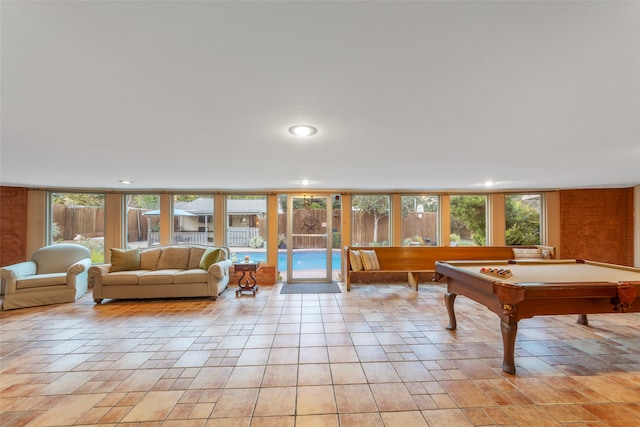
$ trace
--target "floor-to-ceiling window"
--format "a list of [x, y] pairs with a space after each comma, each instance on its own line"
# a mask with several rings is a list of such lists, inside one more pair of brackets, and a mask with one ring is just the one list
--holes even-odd
[[486, 245], [486, 223], [487, 197], [484, 195], [452, 195], [450, 199], [450, 242], [451, 246], [482, 246]]
[[214, 242], [214, 199], [212, 195], [200, 194], [175, 194], [173, 197], [173, 220], [174, 224], [172, 242], [175, 243], [194, 243], [206, 245]]
[[541, 244], [541, 194], [510, 194], [505, 196], [505, 236], [507, 245], [528, 245]]
[[402, 233], [402, 246], [436, 246], [439, 240], [438, 235], [438, 196], [432, 195], [409, 195], [401, 197], [402, 211], [401, 227]]
[[248, 256], [251, 261], [266, 261], [267, 233], [267, 197], [264, 195], [248, 195], [244, 194], [238, 195], [229, 194], [226, 198], [225, 208], [226, 220], [226, 233], [225, 240], [226, 244], [230, 249], [232, 256], [239, 260]]
[[126, 235], [126, 248], [140, 247], [148, 247], [160, 244], [160, 196], [157, 194], [125, 194], [126, 215], [125, 219]]
[[48, 244], [71, 242], [87, 247], [91, 252], [92, 263], [104, 263], [104, 232], [105, 228], [104, 211], [104, 202], [105, 198], [103, 193], [77, 193], [51, 192], [49, 201], [51, 209], [50, 220], [48, 226], [49, 234], [47, 240]]
[[390, 230], [390, 195], [360, 194], [352, 195], [352, 233], [351, 240], [353, 246], [389, 246], [391, 241]]

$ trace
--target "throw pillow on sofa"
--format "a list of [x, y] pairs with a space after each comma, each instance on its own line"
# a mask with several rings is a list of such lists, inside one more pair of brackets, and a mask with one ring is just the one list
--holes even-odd
[[199, 268], [206, 270], [212, 265], [220, 261], [222, 249], [218, 248], [207, 248], [203, 254], [199, 264]]
[[188, 269], [190, 252], [189, 247], [167, 247], [163, 249], [158, 261], [157, 270], [172, 269], [181, 269], [185, 270]]
[[140, 270], [140, 251], [138, 248], [127, 250], [120, 249], [116, 248], [110, 248], [111, 256], [111, 263], [110, 272]]

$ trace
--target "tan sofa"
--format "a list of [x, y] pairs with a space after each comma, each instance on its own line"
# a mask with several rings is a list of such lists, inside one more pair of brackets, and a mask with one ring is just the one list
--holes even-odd
[[[227, 247], [216, 247], [188, 244], [181, 244], [129, 250], [111, 249], [112, 263], [94, 266], [89, 271], [89, 279], [93, 286], [94, 301], [99, 304], [105, 299], [135, 299], [189, 297], [209, 297], [214, 300], [227, 288], [229, 281], [229, 269], [232, 265]], [[210, 264], [211, 257], [217, 251], [220, 259]]]
[[73, 302], [85, 294], [88, 289], [88, 271], [91, 264], [91, 254], [88, 249], [78, 244], [63, 243], [49, 246], [39, 249], [33, 253], [31, 260], [0, 268], [0, 278], [4, 292], [3, 309], [6, 310], [36, 306]]

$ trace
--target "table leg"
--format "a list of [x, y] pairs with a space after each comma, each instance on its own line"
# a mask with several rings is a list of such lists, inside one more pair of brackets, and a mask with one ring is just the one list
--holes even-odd
[[246, 273], [246, 271], [242, 271], [242, 274], [238, 281], [238, 285], [241, 289], [242, 286], [242, 283], [245, 277]]
[[236, 297], [238, 297], [242, 292], [247, 291], [251, 291], [255, 297], [255, 295], [258, 289], [257, 280], [255, 276], [253, 271], [249, 271], [249, 277], [245, 278], [247, 271], [243, 270], [241, 276], [238, 281], [238, 288], [236, 291]]
[[516, 368], [515, 370], [514, 352], [517, 330], [517, 321], [507, 322], [501, 319], [501, 323], [500, 323], [503, 341], [503, 359], [502, 370], [508, 373], [515, 374]]
[[576, 323], [587, 326], [588, 324], [588, 319], [586, 314], [582, 314], [580, 315], [579, 315]]
[[456, 330], [457, 324], [454, 309], [454, 302], [457, 295], [452, 293], [447, 292], [444, 297], [445, 299], [445, 303], [447, 310], [449, 318], [449, 324], [447, 327], [448, 330]]

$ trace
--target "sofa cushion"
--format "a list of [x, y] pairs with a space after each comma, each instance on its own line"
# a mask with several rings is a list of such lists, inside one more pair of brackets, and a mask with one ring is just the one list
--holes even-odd
[[361, 250], [360, 252], [364, 269], [368, 271], [375, 271], [380, 270], [379, 262], [375, 250]]
[[125, 271], [109, 273], [102, 276], [102, 283], [104, 286], [115, 285], [134, 285], [138, 284], [139, 277], [143, 274], [148, 272], [148, 270], [136, 270], [134, 271]]
[[126, 271], [139, 270], [141, 266], [140, 263], [140, 251], [138, 248], [126, 250], [115, 248], [111, 248], [111, 265], [110, 270], [111, 272]]
[[146, 249], [141, 252], [140, 259], [140, 268], [144, 270], [156, 270], [157, 268], [158, 261], [162, 252], [162, 248], [152, 248], [150, 249]]
[[152, 285], [173, 284], [175, 275], [183, 270], [177, 269], [160, 269], [153, 271], [149, 271], [139, 276], [138, 283], [141, 285]]
[[222, 251], [220, 248], [207, 248], [201, 257], [199, 265], [200, 269], [208, 270], [209, 267], [219, 261]]
[[21, 279], [16, 280], [16, 289], [26, 289], [42, 287], [49, 286], [62, 285], [66, 285], [66, 280], [67, 276], [66, 273], [51, 273], [47, 274], [42, 274], [20, 278]]
[[190, 248], [186, 247], [167, 247], [162, 249], [162, 252], [158, 261], [157, 270], [174, 269], [180, 269], [184, 270], [188, 269], [189, 265]]
[[191, 283], [203, 283], [207, 282], [207, 272], [201, 269], [197, 268], [198, 269], [192, 269], [181, 271], [176, 274], [174, 278], [174, 284]]
[[192, 247], [190, 250], [189, 263], [188, 268], [191, 269], [198, 269], [200, 264], [201, 259], [203, 255], [205, 252], [206, 248], [196, 247]]

